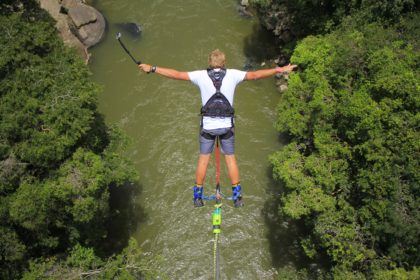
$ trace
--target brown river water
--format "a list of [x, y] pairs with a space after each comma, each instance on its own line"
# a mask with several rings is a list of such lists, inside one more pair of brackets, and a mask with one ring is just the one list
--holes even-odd
[[[144, 252], [161, 256], [163, 260], [160, 269], [168, 274], [171, 279], [211, 279], [213, 275], [213, 239], [211, 217], [213, 202], [200, 209], [193, 209], [192, 194], [198, 150], [198, 140], [200, 99], [198, 89], [192, 83], [167, 79], [157, 75], [141, 73], [119, 45], [115, 37], [116, 32], [121, 31], [123, 41], [134, 56], [145, 63], [187, 71], [206, 68], [207, 54], [216, 47], [226, 52], [228, 68], [242, 69], [253, 65], [254, 69], [268, 67], [260, 65], [272, 51], [272, 42], [268, 32], [261, 30], [256, 17], [249, 19], [240, 16], [237, 9], [239, 1], [221, 0], [122, 0], [118, 1], [103, 0], [95, 2], [95, 7], [104, 14], [108, 23], [106, 39], [92, 50], [93, 56], [90, 64], [94, 80], [104, 88], [99, 98], [100, 110], [104, 115], [107, 123], [119, 125], [132, 140], [127, 157], [133, 162], [140, 175], [141, 192], [139, 196], [139, 202], [145, 215], [139, 222], [138, 229], [134, 234]], [[273, 127], [276, 117], [276, 107], [280, 96], [275, 86], [275, 77], [263, 80], [241, 83], [237, 88], [235, 97], [236, 121], [236, 152], [244, 195], [245, 207], [236, 210], [229, 201], [224, 201], [222, 217], [222, 232], [220, 236], [220, 263], [221, 279], [276, 279], [276, 268], [290, 262], [281, 250], [288, 246], [275, 247], [282, 242], [272, 240], [276, 229], [269, 220], [276, 214], [270, 205], [273, 183], [268, 156], [281, 148], [281, 139]], [[140, 37], [132, 36], [118, 24], [132, 22], [141, 24], [143, 31]], [[207, 175], [205, 193], [213, 192], [215, 179], [215, 163], [211, 162]], [[221, 186], [223, 192], [230, 195], [230, 183], [222, 162]]]

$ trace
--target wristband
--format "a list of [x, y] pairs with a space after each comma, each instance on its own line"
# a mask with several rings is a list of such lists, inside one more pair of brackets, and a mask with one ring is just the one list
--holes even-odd
[[151, 68], [151, 72], [153, 73], [156, 72], [156, 67], [154, 64]]

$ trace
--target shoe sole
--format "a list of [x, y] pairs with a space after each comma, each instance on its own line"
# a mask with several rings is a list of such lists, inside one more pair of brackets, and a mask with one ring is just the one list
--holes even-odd
[[194, 201], [194, 206], [195, 208], [199, 208], [204, 207], [204, 202], [201, 200], [198, 200]]
[[239, 200], [234, 201], [234, 206], [235, 208], [239, 208], [244, 206], [244, 202], [243, 202], [242, 198], [237, 199]]

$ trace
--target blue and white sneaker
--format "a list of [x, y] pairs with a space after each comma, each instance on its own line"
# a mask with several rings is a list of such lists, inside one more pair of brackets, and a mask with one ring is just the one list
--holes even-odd
[[232, 199], [234, 203], [234, 207], [238, 208], [244, 206], [244, 205], [241, 193], [241, 187], [239, 183], [238, 184], [232, 185]]
[[204, 206], [203, 197], [203, 188], [204, 187], [195, 185], [193, 188], [193, 195], [194, 207], [199, 208]]

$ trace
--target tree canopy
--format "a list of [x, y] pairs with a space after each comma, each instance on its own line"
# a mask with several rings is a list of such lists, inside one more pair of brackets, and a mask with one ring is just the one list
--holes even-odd
[[[124, 211], [134, 218], [135, 204], [133, 198], [137, 176], [133, 166], [122, 156], [128, 140], [117, 128], [107, 126], [97, 109], [97, 96], [100, 88], [91, 81], [88, 68], [72, 49], [65, 47], [57, 34], [53, 21], [45, 11], [40, 9], [36, 1], [4, 1], [0, 6], [0, 199], [0, 263], [0, 279], [19, 279], [25, 270], [30, 269], [25, 276], [34, 279], [37, 273], [57, 274], [55, 280], [61, 277], [59, 271], [72, 271], [76, 275], [93, 268], [109, 275], [124, 273], [134, 278], [145, 274], [144, 265], [137, 263], [141, 255], [134, 241], [119, 255], [107, 262], [106, 257], [119, 251], [107, 252], [102, 245], [109, 236], [108, 223], [111, 218]], [[122, 209], [116, 209], [111, 202], [112, 188], [129, 192], [129, 197]], [[126, 258], [130, 258], [130, 265], [140, 265], [135, 269], [126, 269]], [[128, 245], [128, 237], [120, 243]], [[83, 262], [77, 254], [86, 256]], [[97, 256], [105, 257], [104, 261]]]
[[286, 190], [283, 194], [281, 211], [291, 218], [304, 221], [310, 232], [301, 244], [307, 255], [313, 258], [325, 253], [331, 264], [331, 272], [335, 279], [359, 279], [363, 278], [392, 279], [392, 275], [408, 279], [419, 277], [420, 243], [418, 236], [420, 229], [419, 163], [420, 153], [419, 113], [420, 101], [419, 66], [420, 60], [418, 39], [414, 34], [420, 34], [418, 14], [413, 14], [391, 26], [385, 27], [380, 23], [367, 23], [360, 25], [350, 19], [344, 20], [336, 30], [325, 35], [307, 36], [294, 49], [291, 61], [300, 66], [300, 71], [291, 75], [288, 89], [281, 97], [276, 125], [279, 132], [289, 135], [290, 143], [270, 158], [273, 165], [274, 177], [281, 181]]
[[264, 26], [273, 32], [278, 39], [282, 54], [291, 55], [296, 44], [297, 40], [301, 39], [309, 35], [324, 34], [330, 32], [348, 17], [351, 16], [352, 20], [360, 24], [376, 22], [382, 22], [386, 24], [395, 22], [407, 13], [415, 10], [419, 8], [419, 3], [413, 0], [388, 0], [378, 1], [370, 0], [354, 1], [326, 0], [251, 0], [258, 12], [261, 21]]
[[[282, 183], [281, 214], [304, 224], [307, 230], [299, 242], [306, 256], [313, 259], [328, 258], [329, 271], [319, 278], [348, 279], [420, 279], [419, 259], [420, 205], [419, 172], [420, 140], [419, 29], [418, 3], [412, 0], [362, 1], [315, 1], [253, 0], [263, 21], [281, 40], [281, 48], [290, 43], [287, 50], [283, 49], [300, 70], [290, 75], [289, 89], [282, 94], [278, 107], [277, 131], [290, 137], [289, 144], [270, 157], [275, 178]], [[97, 95], [101, 89], [90, 80], [88, 69], [72, 50], [66, 48], [58, 37], [52, 19], [33, 1], [4, 0], [0, 5], [0, 233], [0, 279], [71, 278], [116, 279], [157, 278], [155, 260], [144, 257], [133, 239], [124, 238], [124, 248], [110, 252], [100, 246], [111, 234], [107, 225], [112, 218], [126, 212], [126, 218], [135, 218], [136, 206], [132, 199], [135, 192], [136, 173], [130, 163], [122, 155], [128, 141], [118, 129], [107, 126], [97, 110]], [[112, 202], [113, 190], [127, 191], [129, 198], [120, 212]], [[278, 274], [282, 277], [308, 278], [308, 273], [287, 267]]]

